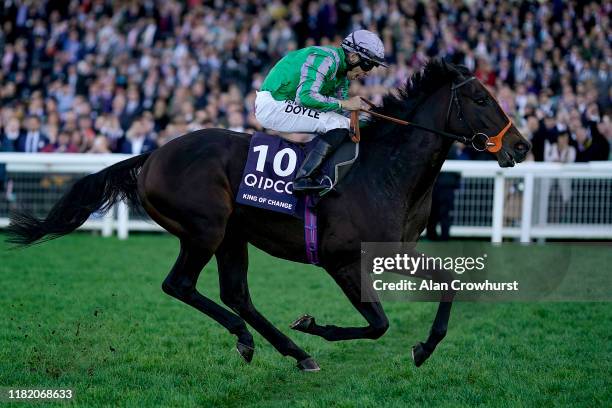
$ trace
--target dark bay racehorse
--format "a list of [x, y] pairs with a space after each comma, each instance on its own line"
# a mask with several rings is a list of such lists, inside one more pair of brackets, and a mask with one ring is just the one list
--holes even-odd
[[[246, 361], [251, 361], [255, 345], [245, 323], [253, 327], [283, 355], [294, 357], [302, 370], [318, 370], [318, 365], [309, 355], [270, 323], [252, 304], [247, 283], [248, 255], [246, 245], [250, 243], [274, 256], [303, 263], [307, 262], [302, 221], [288, 216], [238, 204], [234, 201], [249, 148], [250, 135], [219, 129], [206, 129], [189, 133], [150, 153], [128, 159], [79, 180], [42, 221], [25, 214], [14, 215], [9, 229], [11, 243], [27, 244], [68, 234], [85, 222], [92, 212], [107, 209], [119, 199], [126, 198], [133, 204], [141, 204], [152, 219], [179, 238], [181, 248], [177, 261], [162, 285], [164, 292], [192, 306], [217, 321], [238, 338], [237, 349]], [[430, 210], [432, 187], [453, 141], [429, 132], [378, 120], [374, 120], [362, 130], [361, 155], [335, 194], [326, 196], [319, 204], [319, 255], [321, 264], [336, 282], [368, 323], [363, 327], [342, 327], [318, 324], [310, 315], [298, 319], [291, 327], [330, 340], [377, 339], [387, 331], [389, 324], [380, 302], [361, 302], [360, 242], [416, 242], [426, 225]], [[485, 88], [464, 68], [433, 60], [396, 95], [388, 95], [377, 111], [436, 129], [467, 136], [480, 132], [489, 135], [501, 135], [495, 157], [502, 168], [524, 160], [530, 147]], [[413, 358], [417, 366], [423, 363], [446, 334], [453, 294], [449, 293], [440, 303], [428, 339], [413, 347]], [[222, 307], [196, 290], [198, 275], [214, 254], [217, 258], [221, 299], [232, 311]], [[418, 271], [416, 276], [443, 281], [450, 279], [448, 271]], [[377, 299], [375, 292], [367, 297]]]

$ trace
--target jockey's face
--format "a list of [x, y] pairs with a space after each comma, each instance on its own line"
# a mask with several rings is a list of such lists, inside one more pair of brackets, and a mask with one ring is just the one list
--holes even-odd
[[369, 72], [365, 72], [358, 66], [357, 66], [347, 72], [347, 76], [349, 80], [356, 80], [364, 78], [368, 76]]
[[361, 79], [367, 77], [372, 71], [372, 70], [365, 72], [359, 64], [361, 58], [358, 54], [354, 53], [349, 53], [347, 57], [351, 65], [354, 65], [354, 67], [347, 71], [347, 78], [352, 81], [352, 80]]

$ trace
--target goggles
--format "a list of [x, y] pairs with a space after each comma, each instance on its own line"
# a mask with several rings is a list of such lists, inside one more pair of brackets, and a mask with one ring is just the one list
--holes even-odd
[[359, 62], [358, 65], [364, 72], [367, 72], [371, 70], [376, 66], [378, 66], [378, 64], [373, 61], [361, 57]]

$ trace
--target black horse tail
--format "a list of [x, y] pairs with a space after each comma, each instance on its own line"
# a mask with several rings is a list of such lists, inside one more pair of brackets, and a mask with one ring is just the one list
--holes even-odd
[[139, 206], [140, 202], [137, 190], [137, 177], [140, 169], [148, 158], [151, 153], [147, 153], [119, 162], [96, 173], [88, 175], [78, 180], [70, 189], [53, 207], [45, 219], [39, 219], [22, 211], [11, 214], [11, 221], [7, 229], [8, 235], [7, 242], [24, 246], [57, 238], [70, 233], [75, 230], [85, 222], [93, 212], [99, 211], [103, 213], [107, 211], [118, 201], [126, 199], [131, 206]]

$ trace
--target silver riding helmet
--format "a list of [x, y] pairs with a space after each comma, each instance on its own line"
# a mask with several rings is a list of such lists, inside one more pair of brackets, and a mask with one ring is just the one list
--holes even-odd
[[358, 54], [363, 58], [370, 60], [377, 65], [388, 66], [385, 62], [385, 52], [383, 43], [379, 37], [373, 32], [366, 30], [356, 30], [346, 37], [341, 44], [344, 49], [350, 52], [354, 52]]

